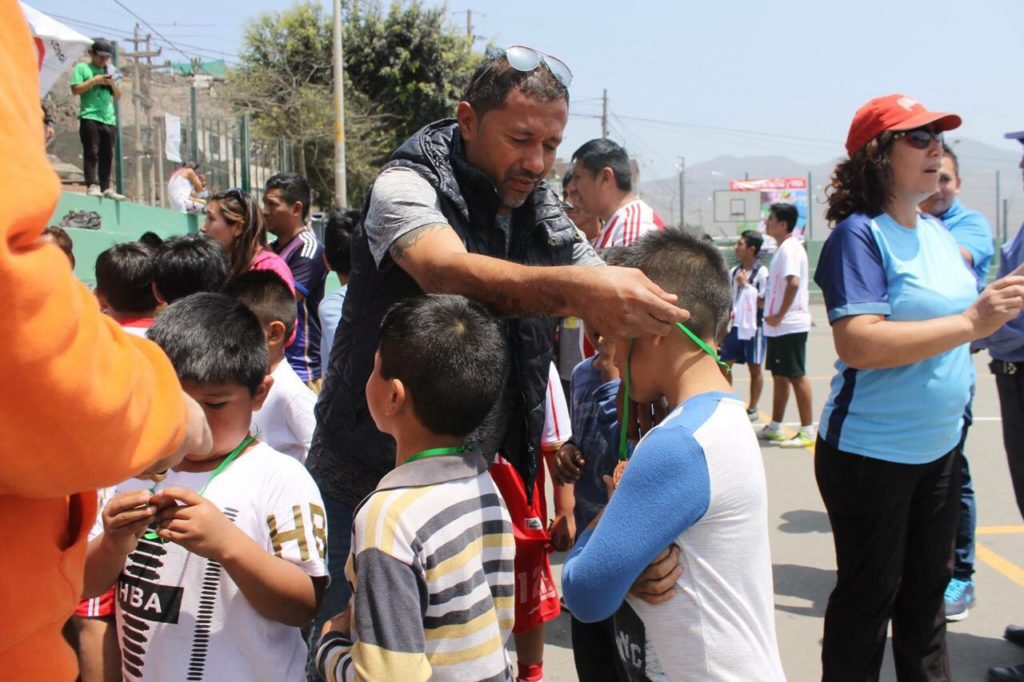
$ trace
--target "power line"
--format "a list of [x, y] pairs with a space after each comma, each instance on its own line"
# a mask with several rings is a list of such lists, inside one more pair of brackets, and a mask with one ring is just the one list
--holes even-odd
[[[235, 63], [239, 63], [240, 56], [234, 53], [218, 51], [202, 46], [179, 42], [178, 45], [184, 47], [191, 48], [199, 55], [218, 59]], [[104, 25], [75, 18], [51, 14], [53, 18], [93, 29], [97, 29], [112, 33], [129, 34], [133, 31], [127, 29]]]
[[193, 56], [185, 52], [166, 37], [144, 19], [133, 11], [120, 0], [113, 0], [116, 4], [134, 17], [140, 22], [151, 30], [160, 38], [165, 41], [167, 45], [190, 61], [193, 59]]

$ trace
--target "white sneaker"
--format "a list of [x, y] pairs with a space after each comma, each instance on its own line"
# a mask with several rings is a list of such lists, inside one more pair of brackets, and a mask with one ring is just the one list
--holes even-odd
[[779, 443], [786, 440], [786, 436], [780, 427], [772, 429], [771, 425], [767, 425], [757, 434], [760, 439], [775, 443]]
[[116, 201], [122, 201], [126, 199], [125, 195], [118, 193], [111, 188], [107, 188], [109, 189], [102, 191], [102, 197], [105, 198]]
[[102, 197], [103, 193], [98, 185], [90, 185], [87, 190], [86, 195], [92, 197]]
[[808, 448], [813, 447], [814, 443], [813, 435], [807, 430], [801, 428], [795, 436], [777, 443], [778, 447], [783, 448]]

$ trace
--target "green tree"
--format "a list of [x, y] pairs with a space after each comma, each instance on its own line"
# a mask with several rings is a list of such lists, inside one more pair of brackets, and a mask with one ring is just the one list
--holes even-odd
[[[467, 39], [444, 25], [444, 9], [423, 7], [419, 2], [395, 3], [385, 12], [378, 3], [363, 4], [355, 11], [346, 3], [343, 9], [344, 25], [347, 189], [352, 204], [358, 203], [389, 154], [411, 133], [431, 121], [451, 115], [479, 57], [471, 53]], [[291, 139], [299, 151], [297, 165], [310, 181], [323, 206], [333, 202], [333, 87], [331, 15], [318, 3], [307, 1], [282, 12], [267, 12], [253, 19], [246, 28], [240, 66], [229, 77], [230, 97], [237, 111], [249, 114], [258, 135]]]

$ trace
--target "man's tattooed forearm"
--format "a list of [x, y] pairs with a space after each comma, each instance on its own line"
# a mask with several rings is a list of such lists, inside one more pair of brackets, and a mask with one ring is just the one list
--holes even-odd
[[444, 229], [453, 229], [446, 225], [434, 224], [417, 228], [398, 237], [392, 244], [389, 249], [390, 254], [394, 261], [401, 262], [405, 255], [406, 251], [412, 247], [424, 236], [429, 232], [433, 230]]

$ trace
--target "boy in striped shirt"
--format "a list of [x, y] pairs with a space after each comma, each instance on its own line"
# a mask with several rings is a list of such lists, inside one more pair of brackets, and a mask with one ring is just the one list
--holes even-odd
[[504, 336], [498, 324], [482, 307], [460, 296], [429, 295], [403, 300], [392, 307], [381, 323], [381, 340], [366, 391], [368, 407], [377, 428], [396, 439], [396, 467], [356, 509], [346, 574], [354, 590], [347, 611], [326, 622], [316, 656], [317, 668], [328, 682], [347, 680], [512, 680], [505, 644], [514, 624], [514, 542], [509, 514], [487, 470], [488, 466], [481, 453], [463, 448], [464, 439], [486, 418], [504, 386], [508, 365]]

